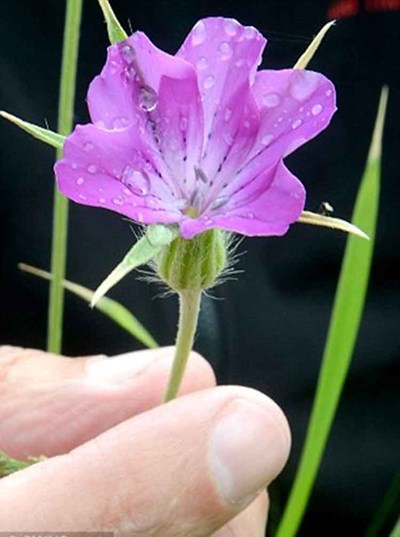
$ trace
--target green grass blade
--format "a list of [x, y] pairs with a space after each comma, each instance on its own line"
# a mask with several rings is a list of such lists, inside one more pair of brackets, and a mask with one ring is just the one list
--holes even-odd
[[[130, 311], [118, 302], [103, 296], [97, 303], [95, 307], [104, 314], [142, 343], [149, 348], [155, 348], [159, 346], [150, 333]], [[62, 284], [65, 289], [86, 301], [90, 304], [94, 295], [94, 291], [76, 283], [67, 280], [63, 280]], [[21, 262], [18, 266], [23, 271], [49, 281], [52, 281], [52, 275], [48, 272]]]
[[388, 95], [388, 88], [383, 88], [381, 95], [374, 131], [366, 166], [357, 197], [352, 222], [368, 234], [370, 242], [352, 236], [348, 238], [337, 290], [315, 397], [302, 454], [295, 479], [282, 520], [277, 532], [277, 537], [292, 537], [296, 535], [306, 509], [324, 452], [350, 364], [364, 306], [374, 245], [379, 199], [382, 135]]
[[[386, 492], [383, 497], [382, 501], [375, 514], [365, 534], [365, 537], [378, 537], [382, 534], [382, 530], [391, 514], [395, 513], [397, 507], [400, 503], [400, 470], [394, 476]], [[399, 530], [400, 532], [400, 525]]]
[[400, 537], [400, 521], [398, 521], [390, 534], [390, 536], [388, 537]]
[[6, 119], [28, 133], [35, 138], [41, 141], [58, 149], [61, 149], [65, 140], [65, 136], [35, 125], [31, 123], [25, 121], [11, 114], [4, 111], [0, 111], [0, 116]]
[[[64, 291], [62, 283], [65, 276], [67, 251], [68, 221], [68, 199], [59, 193], [55, 185], [54, 192], [51, 261], [51, 271], [53, 278], [50, 284], [50, 293], [48, 317], [47, 350], [54, 353], [60, 353], [62, 346]], [[83, 0], [67, 0], [64, 30], [59, 100], [58, 105], [58, 132], [63, 135], [69, 134], [72, 129], [79, 42]], [[57, 148], [57, 160], [62, 158], [62, 148]]]
[[127, 35], [122, 26], [119, 22], [108, 0], [97, 0], [101, 8], [106, 21], [108, 36], [111, 44], [127, 39]]

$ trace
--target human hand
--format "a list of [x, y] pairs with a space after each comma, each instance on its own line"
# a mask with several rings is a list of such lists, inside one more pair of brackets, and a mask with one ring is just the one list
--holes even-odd
[[172, 348], [138, 352], [113, 358], [93, 357], [70, 359], [31, 350], [0, 347], [0, 447], [12, 457], [23, 458], [34, 455], [47, 455], [51, 458], [0, 480], [1, 531], [112, 531], [121, 536], [203, 537], [210, 536], [260, 537], [264, 535], [268, 498], [263, 490], [282, 469], [289, 453], [290, 435], [284, 415], [274, 402], [255, 390], [236, 386], [216, 387], [213, 372], [205, 360], [195, 353], [191, 357], [178, 400], [159, 406], [172, 362]]

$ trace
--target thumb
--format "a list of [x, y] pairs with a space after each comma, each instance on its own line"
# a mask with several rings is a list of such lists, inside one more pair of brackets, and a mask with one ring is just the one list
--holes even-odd
[[123, 422], [68, 454], [44, 462], [2, 480], [0, 484], [0, 502], [6, 515], [0, 523], [0, 530], [39, 531], [115, 531], [119, 535], [161, 535], [165, 537], [188, 536], [209, 536], [247, 507], [254, 499], [280, 472], [288, 457], [290, 436], [286, 420], [278, 406], [267, 397], [253, 390], [239, 387], [218, 387], [188, 395]]

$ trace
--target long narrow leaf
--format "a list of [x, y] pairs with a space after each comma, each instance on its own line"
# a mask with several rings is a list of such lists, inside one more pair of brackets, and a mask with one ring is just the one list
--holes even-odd
[[388, 94], [388, 88], [383, 88], [366, 168], [362, 179], [356, 202], [352, 221], [359, 227], [365, 230], [371, 241], [365, 241], [351, 235], [348, 239], [337, 290], [325, 349], [314, 402], [301, 459], [283, 518], [276, 537], [295, 537], [301, 523], [321, 462], [350, 364], [363, 310], [367, 288], [373, 251], [377, 219], [380, 187], [381, 150], [383, 130]]
[[35, 138], [56, 148], [61, 149], [65, 140], [65, 136], [35, 125], [31, 123], [25, 121], [11, 114], [4, 111], [0, 111], [0, 116], [6, 119], [20, 128]]
[[[147, 330], [129, 310], [115, 300], [104, 297], [96, 303], [96, 308], [103, 313], [142, 343], [149, 348], [156, 348], [158, 344]], [[92, 290], [67, 280], [62, 280], [63, 287], [72, 293], [81, 298], [90, 304], [94, 294]], [[20, 262], [19, 268], [24, 271], [44, 279], [51, 281], [52, 275], [48, 272]]]

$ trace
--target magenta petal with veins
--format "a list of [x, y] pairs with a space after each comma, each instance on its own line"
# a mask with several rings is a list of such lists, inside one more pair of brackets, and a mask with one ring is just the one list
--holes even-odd
[[242, 27], [236, 20], [218, 17], [198, 21], [174, 57], [156, 48], [142, 32], [136, 32], [125, 41], [109, 47], [107, 61], [101, 73], [91, 84], [87, 95], [92, 124], [77, 127], [65, 141], [63, 158], [54, 166], [60, 191], [78, 203], [111, 209], [143, 224], [164, 223], [178, 224], [185, 239], [214, 227], [248, 235], [283, 235], [304, 209], [305, 189], [284, 165], [283, 158], [315, 136], [327, 126], [335, 110], [335, 92], [333, 84], [321, 74], [304, 70], [257, 70], [266, 41], [254, 27]]

